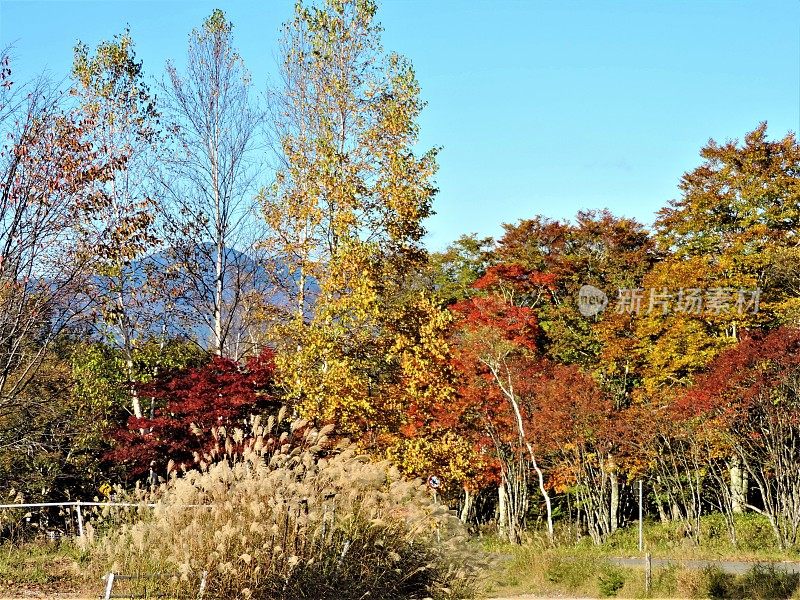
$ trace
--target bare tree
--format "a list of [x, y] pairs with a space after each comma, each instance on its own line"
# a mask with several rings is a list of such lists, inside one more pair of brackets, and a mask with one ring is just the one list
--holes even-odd
[[219, 355], [241, 352], [241, 334], [231, 334], [241, 319], [243, 300], [248, 291], [258, 287], [259, 266], [252, 256], [256, 242], [262, 237], [254, 193], [258, 169], [254, 157], [263, 116], [252, 99], [251, 80], [240, 56], [233, 46], [232, 27], [221, 10], [215, 10], [202, 26], [190, 35], [186, 70], [183, 74], [170, 62], [167, 67], [165, 114], [171, 119], [170, 127], [175, 145], [164, 180], [164, 188], [169, 210], [165, 213], [168, 238], [174, 257], [181, 266], [183, 299], [194, 324], [210, 330], [209, 348]]

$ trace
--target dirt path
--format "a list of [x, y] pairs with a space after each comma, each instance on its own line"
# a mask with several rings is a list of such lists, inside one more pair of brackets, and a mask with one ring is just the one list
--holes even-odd
[[595, 600], [590, 598], [574, 598], [558, 596], [549, 596], [529, 595], [521, 595], [498, 598], [492, 598], [489, 600]]
[[71, 594], [50, 593], [36, 592], [21, 592], [17, 595], [13, 596], [4, 595], [0, 596], [0, 600], [38, 600], [42, 599], [53, 600], [97, 600], [100, 596], [99, 592], [95, 595], [91, 596]]

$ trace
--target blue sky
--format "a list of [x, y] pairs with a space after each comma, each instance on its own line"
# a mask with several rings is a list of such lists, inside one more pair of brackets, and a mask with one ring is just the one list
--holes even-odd
[[[428, 222], [428, 246], [438, 250], [464, 232], [498, 235], [501, 224], [540, 214], [553, 218], [569, 218], [582, 208], [603, 208], [650, 223], [659, 207], [676, 195], [680, 174], [698, 164], [698, 150], [711, 137], [720, 140], [739, 137], [766, 119], [773, 137], [797, 130], [800, 119], [800, 1], [781, 1], [596, 1], [589, 2], [384, 0], [379, 13], [386, 48], [407, 55], [415, 65], [428, 106], [421, 121], [423, 146], [442, 146], [435, 217]], [[188, 32], [216, 7], [223, 8], [234, 23], [237, 45], [260, 87], [274, 70], [279, 26], [291, 16], [293, 0], [246, 1], [162, 0], [50, 1], [0, 0], [0, 41], [14, 44], [15, 78], [24, 79], [46, 68], [59, 78], [69, 71], [72, 47], [78, 39], [92, 45], [129, 25], [148, 74], [160, 76], [166, 58], [183, 58]]]

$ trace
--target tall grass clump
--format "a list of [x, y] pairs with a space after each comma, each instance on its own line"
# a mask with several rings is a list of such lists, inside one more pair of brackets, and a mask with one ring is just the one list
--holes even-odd
[[755, 600], [770, 600], [787, 599], [793, 597], [800, 584], [800, 574], [787, 572], [778, 569], [773, 565], [765, 565], [757, 564], [746, 572], [737, 576], [723, 572], [714, 567], [708, 567], [703, 570], [703, 596], [714, 599], [727, 599], [736, 600], [744, 598]]
[[330, 427], [317, 431], [298, 421], [279, 434], [280, 417], [262, 426], [256, 418], [251, 434], [218, 432], [218, 449], [201, 459], [201, 468], [171, 478], [157, 493], [159, 499], [151, 517], [134, 523], [121, 524], [96, 541], [94, 553], [103, 568], [129, 574], [160, 575], [170, 592], [197, 593], [198, 573], [208, 572], [204, 598], [339, 599], [468, 598], [475, 575], [466, 569], [459, 551], [462, 531], [460, 522], [446, 508], [433, 502], [421, 482], [403, 479], [397, 469], [385, 462], [372, 462], [359, 455], [354, 446], [344, 442], [333, 448], [326, 440]]

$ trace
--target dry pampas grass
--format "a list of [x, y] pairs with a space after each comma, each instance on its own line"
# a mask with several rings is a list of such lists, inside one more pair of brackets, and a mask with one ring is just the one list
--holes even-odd
[[345, 443], [331, 449], [327, 439], [331, 427], [315, 430], [302, 421], [286, 424], [282, 414], [263, 423], [254, 418], [250, 433], [217, 431], [217, 449], [201, 459], [203, 468], [173, 475], [157, 492], [158, 502], [149, 518], [111, 528], [94, 543], [94, 556], [105, 568], [128, 574], [167, 574], [157, 580], [173, 594], [196, 593], [200, 572], [208, 572], [205, 598], [335, 599], [378, 598], [468, 598], [475, 575], [458, 551], [463, 532], [460, 522], [443, 506], [433, 502], [421, 481], [408, 481], [388, 462], [372, 462], [357, 453], [355, 446]]

